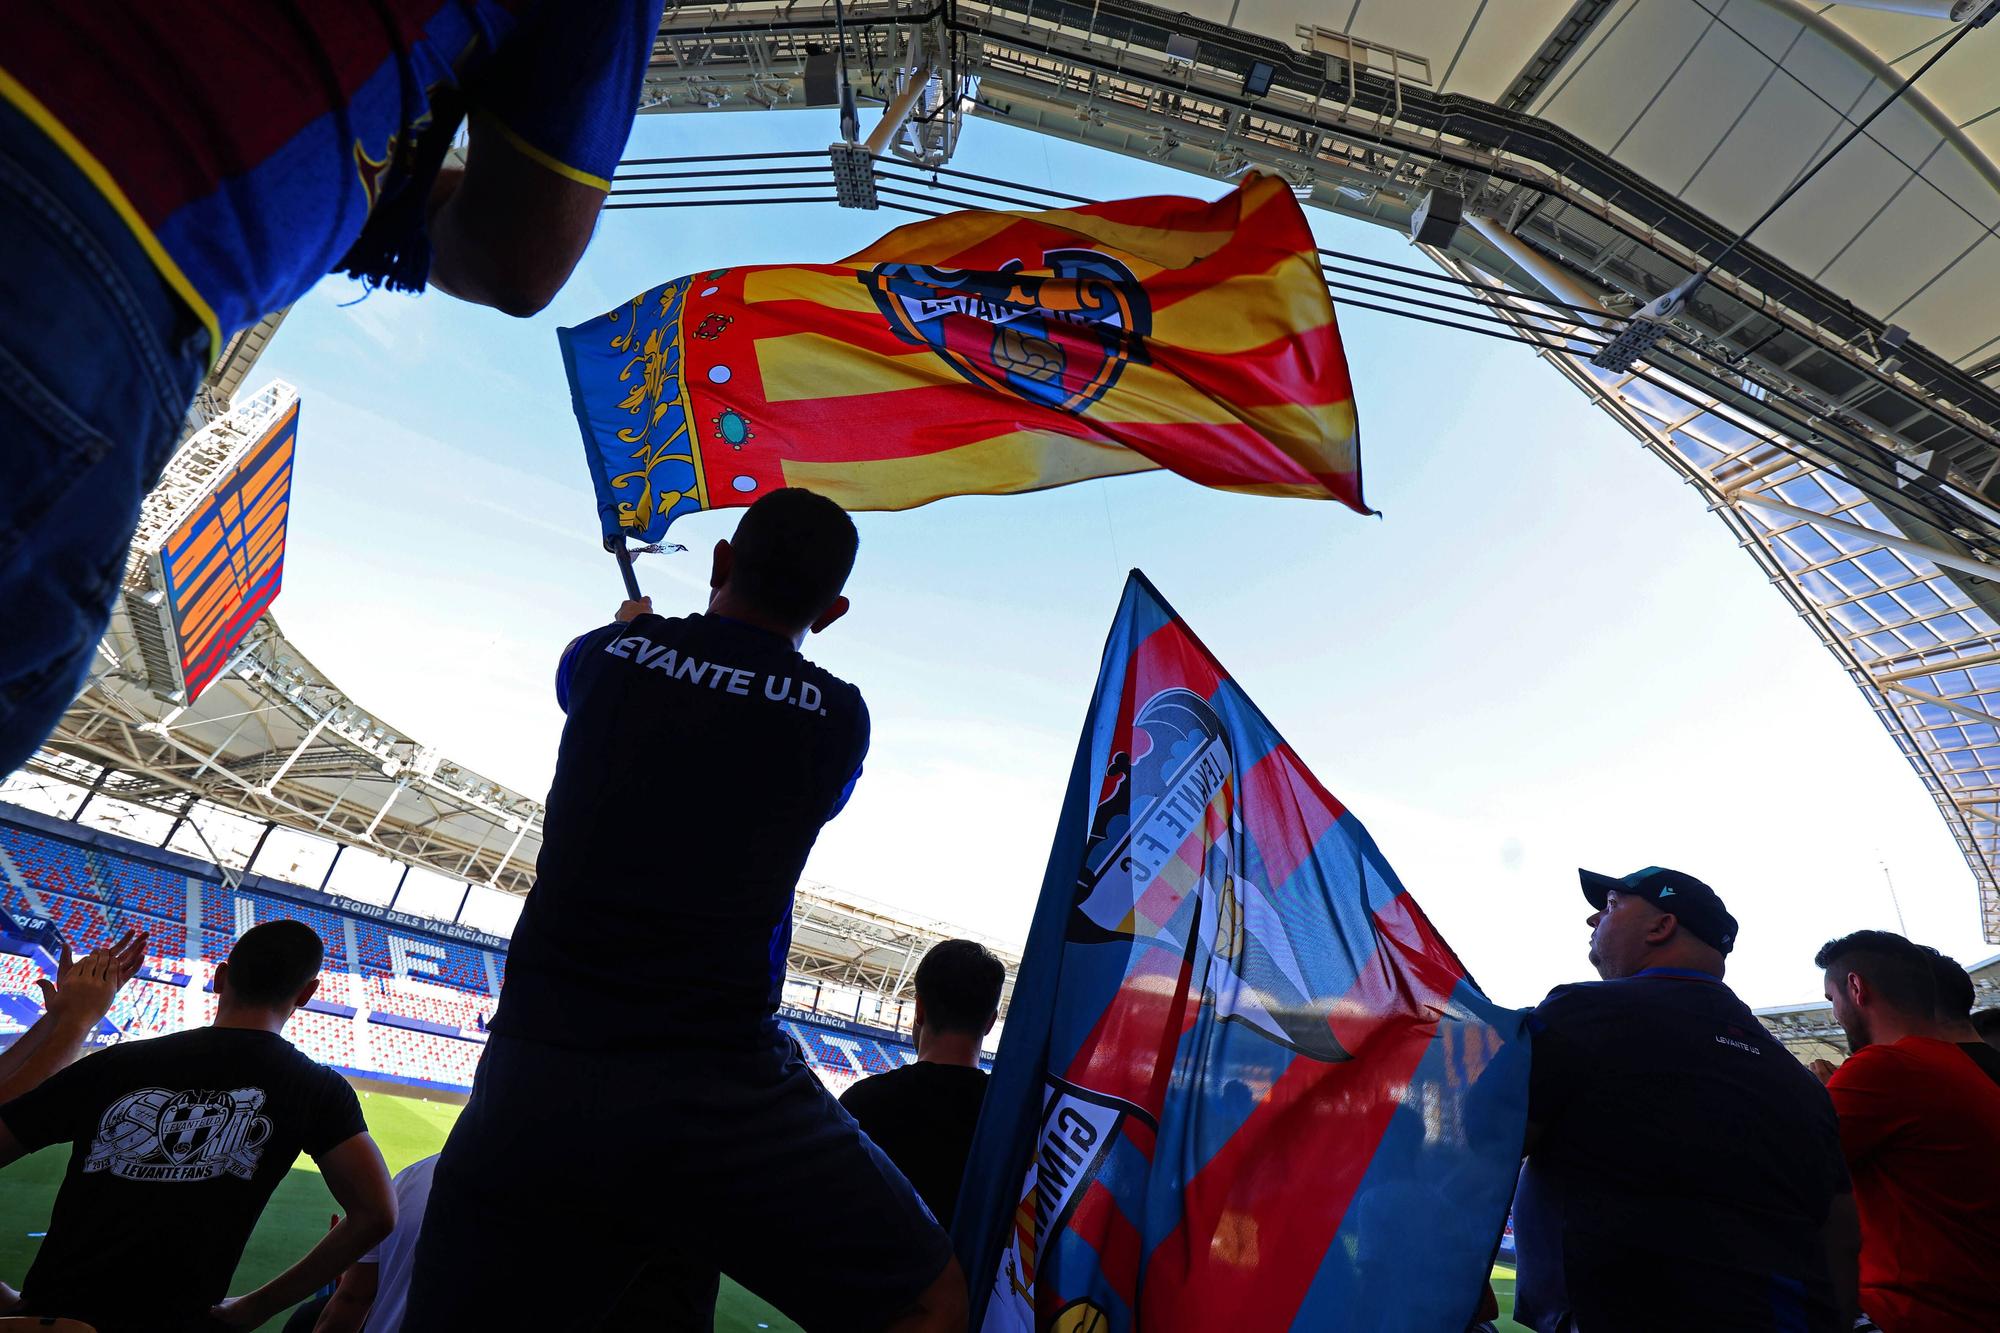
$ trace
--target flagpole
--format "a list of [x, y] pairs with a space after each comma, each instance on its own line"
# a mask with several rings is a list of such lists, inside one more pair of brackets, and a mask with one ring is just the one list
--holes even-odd
[[642, 599], [642, 594], [636, 578], [631, 552], [621, 534], [605, 537], [605, 548], [613, 554], [617, 561], [628, 600], [637, 601]]

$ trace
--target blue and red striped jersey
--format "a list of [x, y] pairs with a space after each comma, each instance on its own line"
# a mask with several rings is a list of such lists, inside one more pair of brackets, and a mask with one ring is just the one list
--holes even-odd
[[630, 131], [663, 0], [583, 0], [563, 6], [531, 0], [392, 0], [284, 3], [270, 0], [94, 0], [87, 4], [0, 0], [0, 96], [51, 137], [120, 214], [171, 286], [209, 329], [213, 356], [227, 336], [301, 296], [323, 274], [342, 267], [364, 278], [422, 287], [424, 199], [451, 137], [468, 112], [487, 118], [519, 149], [550, 170], [605, 190]]

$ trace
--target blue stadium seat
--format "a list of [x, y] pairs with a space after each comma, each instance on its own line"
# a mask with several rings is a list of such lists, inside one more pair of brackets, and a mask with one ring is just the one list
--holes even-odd
[[[120, 996], [109, 1018], [127, 1039], [153, 1036], [213, 1017], [215, 997], [203, 989], [238, 937], [239, 914], [251, 925], [282, 919], [304, 920], [320, 935], [327, 951], [320, 996], [336, 1005], [411, 1018], [466, 1033], [482, 1034], [498, 1000], [489, 985], [486, 952], [478, 946], [258, 890], [227, 888], [219, 871], [194, 875], [201, 896], [198, 929], [190, 939], [188, 928], [189, 873], [183, 864], [166, 864], [141, 846], [85, 845], [0, 821], [0, 844], [74, 948], [91, 949], [110, 942], [126, 927], [143, 927], [153, 936], [149, 956], [157, 968], [194, 978], [185, 989], [166, 982], [134, 981]], [[313, 1058], [356, 1072], [450, 1088], [469, 1088], [485, 1043], [478, 1039], [405, 1029], [329, 1012], [301, 1011], [285, 1033]], [[836, 1091], [865, 1075], [887, 1072], [915, 1059], [907, 1044], [814, 1022], [785, 1019], [780, 1025], [798, 1041], [811, 1067]], [[31, 1020], [41, 1007], [33, 982], [42, 969], [19, 955], [0, 954], [0, 994]], [[26, 914], [35, 906], [18, 888], [0, 879], [0, 908]], [[505, 952], [494, 952], [491, 963], [503, 984], [508, 961]], [[352, 922], [357, 956], [348, 957], [345, 926]]]

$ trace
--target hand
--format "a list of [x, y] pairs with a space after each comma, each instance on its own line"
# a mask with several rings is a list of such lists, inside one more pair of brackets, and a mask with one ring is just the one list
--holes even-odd
[[79, 1020], [88, 1026], [106, 1015], [120, 988], [139, 971], [148, 939], [146, 932], [127, 930], [114, 946], [96, 951], [81, 960], [73, 959], [67, 941], [62, 943], [56, 980], [37, 979], [47, 1013]]
[[18, 1291], [4, 1282], [0, 1282], [0, 1315], [11, 1314], [19, 1308], [22, 1302], [22, 1297]]
[[622, 603], [614, 618], [619, 623], [629, 623], [640, 614], [651, 614], [653, 609], [650, 597], [642, 597], [635, 600], [627, 600]]
[[271, 1313], [262, 1309], [254, 1294], [228, 1298], [210, 1309], [209, 1320], [226, 1328], [254, 1329], [268, 1319]]
[[1829, 1081], [1838, 1067], [1823, 1057], [1810, 1062], [1808, 1068], [1823, 1084]]

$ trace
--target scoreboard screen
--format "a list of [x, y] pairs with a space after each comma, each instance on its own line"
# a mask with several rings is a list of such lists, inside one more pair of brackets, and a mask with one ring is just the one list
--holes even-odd
[[206, 499], [168, 534], [155, 555], [160, 588], [165, 592], [168, 625], [187, 703], [196, 700], [228, 662], [241, 641], [279, 591], [282, 576], [293, 457], [300, 407], [296, 401], [256, 444], [247, 449]]

